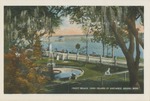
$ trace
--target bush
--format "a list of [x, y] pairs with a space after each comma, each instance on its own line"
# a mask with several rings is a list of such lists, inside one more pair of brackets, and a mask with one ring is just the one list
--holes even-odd
[[39, 91], [46, 82], [47, 81], [45, 77], [42, 75], [37, 73], [36, 69], [33, 67], [36, 67], [36, 63], [35, 65], [30, 59], [29, 60], [25, 54], [21, 54], [20, 57], [16, 57], [15, 53], [16, 51], [15, 47], [8, 53], [4, 54], [4, 93], [35, 93]]

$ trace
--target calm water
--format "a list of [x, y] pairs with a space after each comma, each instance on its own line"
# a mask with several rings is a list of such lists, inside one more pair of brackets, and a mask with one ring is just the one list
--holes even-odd
[[73, 75], [71, 74], [80, 75], [81, 73], [81, 71], [79, 70], [74, 70], [76, 69], [73, 70], [69, 72], [64, 72], [57, 74], [54, 76], [56, 79], [67, 78], [71, 77]]
[[[63, 37], [52, 37], [51, 39], [52, 47], [53, 51], [62, 51], [62, 50], [66, 51], [66, 50], [70, 52], [77, 52], [76, 48], [75, 47], [78, 42], [80, 45], [79, 53], [85, 54], [86, 53], [86, 49], [85, 48], [86, 44], [85, 41], [83, 41], [85, 38], [85, 36], [65, 36]], [[102, 47], [102, 43], [100, 42], [101, 43], [94, 42], [96, 43], [92, 42], [91, 43], [91, 39], [94, 37], [90, 36], [89, 35], [88, 41], [89, 39], [88, 44], [88, 54], [93, 54], [93, 53], [98, 55], [102, 55], [103, 50]], [[120, 47], [116, 48], [114, 50], [114, 55], [118, 57], [124, 57], [124, 53], [123, 55], [121, 48], [120, 50]], [[48, 39], [43, 38], [42, 41], [43, 39], [42, 44], [43, 48], [46, 49], [48, 48], [48, 42], [46, 40]], [[141, 54], [140, 57], [143, 58], [143, 49], [140, 47]], [[108, 54], [109, 55], [111, 56], [111, 47], [109, 47]], [[105, 47], [105, 55], [107, 55], [107, 50]], [[125, 45], [129, 46], [128, 43]]]

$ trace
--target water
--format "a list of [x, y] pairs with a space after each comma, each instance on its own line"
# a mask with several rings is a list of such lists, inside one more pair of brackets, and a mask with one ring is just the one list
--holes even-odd
[[[52, 48], [53, 51], [62, 51], [62, 50], [76, 53], [77, 51], [75, 47], [78, 42], [80, 45], [79, 53], [81, 54], [85, 54], [86, 52], [86, 48], [85, 50], [86, 44], [86, 42], [82, 40], [86, 39], [85, 38], [85, 36], [66, 36], [62, 37], [53, 37], [51, 38]], [[100, 42], [101, 43], [95, 42], [96, 43], [92, 42], [91, 41], [92, 36], [89, 36], [88, 41], [89, 39], [88, 44], [88, 54], [93, 54], [93, 53], [98, 55], [102, 55], [103, 53], [102, 43]], [[116, 48], [114, 48], [114, 56], [120, 57], [124, 57], [124, 55], [120, 47]], [[43, 40], [42, 43], [43, 48], [46, 49], [48, 48], [48, 41], [47, 43], [45, 38], [41, 39]], [[143, 58], [143, 50], [140, 46], [140, 50], [141, 52], [140, 57]], [[109, 47], [108, 54], [109, 55], [111, 56], [111, 47]], [[105, 47], [105, 57], [107, 54], [107, 50]], [[126, 44], [128, 48], [129, 44], [129, 43]], [[135, 57], [135, 53], [134, 51], [134, 55]]]
[[68, 72], [64, 72], [57, 74], [56, 73], [54, 77], [57, 79], [68, 78], [72, 76], [72, 74], [79, 75], [81, 74], [81, 70], [74, 69]]

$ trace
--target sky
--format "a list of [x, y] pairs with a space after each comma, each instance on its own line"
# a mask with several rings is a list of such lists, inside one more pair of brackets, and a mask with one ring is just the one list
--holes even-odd
[[[70, 35], [84, 35], [82, 28], [81, 30], [81, 25], [79, 25], [75, 23], [71, 24], [69, 20], [69, 16], [65, 17], [62, 18], [63, 22], [62, 20], [62, 25], [59, 26], [61, 27], [55, 30], [55, 34], [53, 34], [53, 36], [57, 36]], [[139, 18], [136, 22], [136, 26], [139, 30], [139, 33], [143, 33], [144, 31], [144, 26], [141, 26], [140, 21], [140, 20]]]
[[141, 18], [139, 18], [138, 20], [137, 18], [136, 24], [136, 28], [140, 29], [139, 30], [138, 32], [140, 33], [144, 33], [144, 26], [141, 26]]
[[63, 22], [62, 21], [62, 25], [60, 25], [60, 28], [55, 30], [55, 32], [54, 36], [65, 35], [83, 35], [83, 32], [81, 28], [81, 27], [82, 26], [75, 23], [71, 24], [70, 25], [69, 16], [62, 18]]

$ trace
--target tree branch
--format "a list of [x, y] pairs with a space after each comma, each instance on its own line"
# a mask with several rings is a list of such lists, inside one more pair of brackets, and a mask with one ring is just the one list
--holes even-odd
[[117, 42], [121, 48], [125, 56], [126, 55], [127, 55], [128, 50], [127, 49], [127, 48], [123, 39], [120, 35], [121, 34], [118, 34], [115, 22], [114, 22], [110, 25], [112, 29], [114, 34], [117, 41]]
[[129, 53], [133, 56], [134, 50], [134, 37], [130, 32], [129, 30], [129, 38], [130, 42], [129, 49], [128, 48]]
[[136, 53], [135, 64], [138, 69], [139, 66], [140, 55], [139, 44], [138, 39], [138, 35], [136, 35]]
[[139, 8], [138, 7], [139, 12], [142, 17], [144, 17], [144, 12]]
[[134, 66], [138, 68], [139, 66], [140, 55], [139, 44], [138, 32], [135, 26], [135, 22], [134, 17], [131, 19], [127, 19], [127, 22], [130, 29], [129, 29], [132, 33], [130, 34], [134, 35], [136, 42], [136, 52], [135, 65], [137, 66]]
[[[130, 29], [129, 29], [134, 36], [135, 38], [137, 33], [138, 36], [138, 32], [136, 28], [134, 22], [133, 24], [132, 20], [127, 18], [127, 23]], [[137, 42], [138, 40], [138, 42], [142, 47], [144, 50], [144, 42], [140, 39], [138, 38]], [[133, 21], [135, 21], [134, 19]]]

